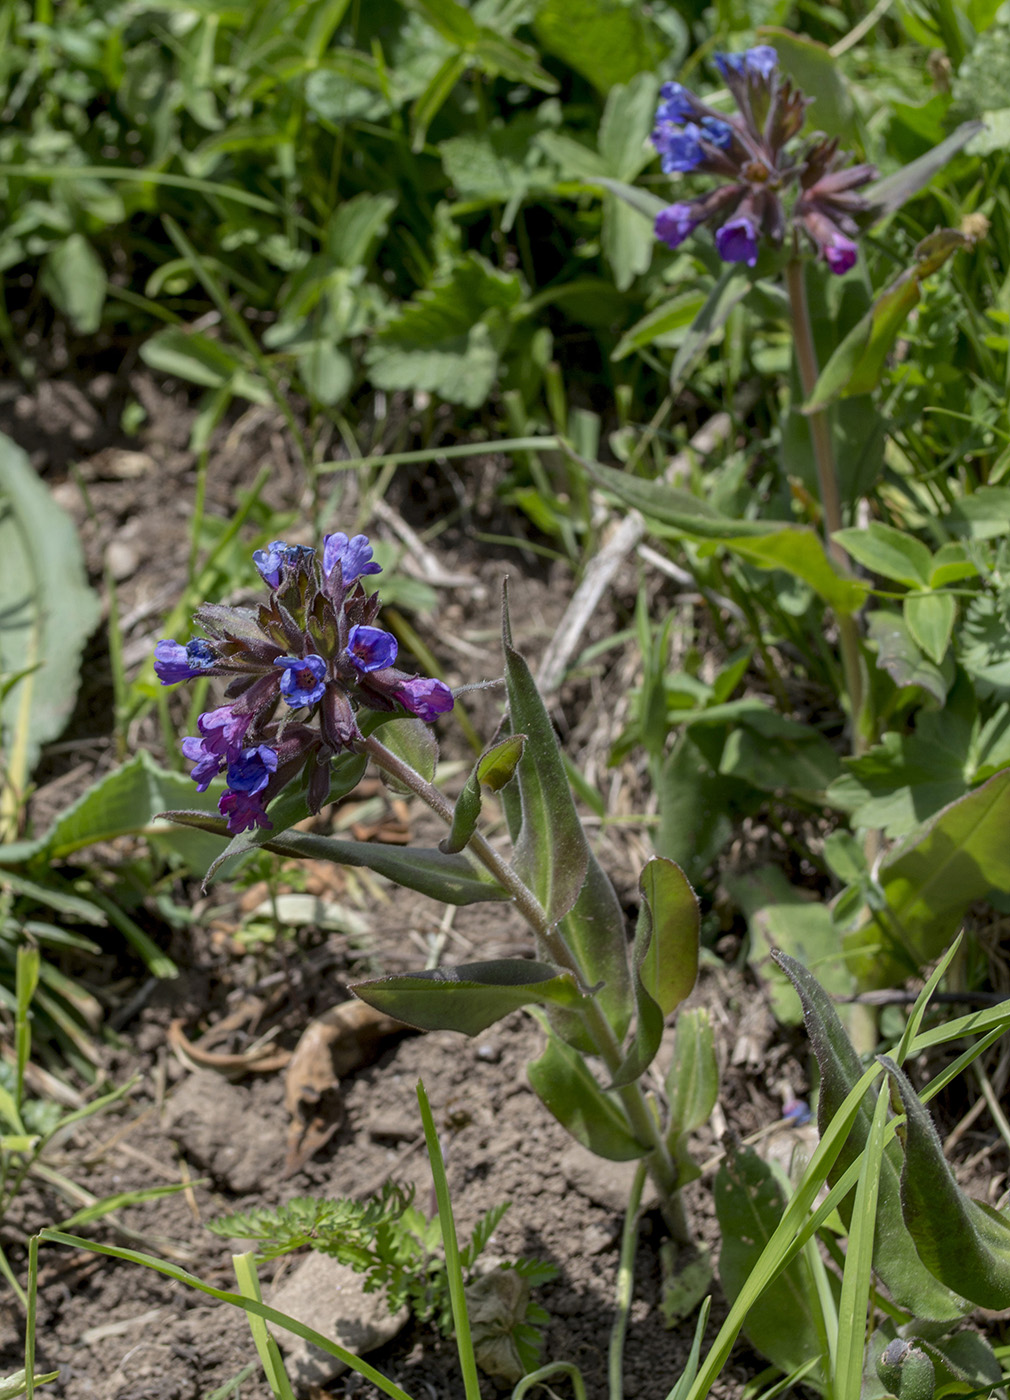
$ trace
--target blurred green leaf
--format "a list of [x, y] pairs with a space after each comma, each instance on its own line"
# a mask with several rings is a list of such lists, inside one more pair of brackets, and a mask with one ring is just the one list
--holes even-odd
[[927, 546], [910, 534], [878, 521], [871, 521], [867, 526], [844, 529], [835, 532], [833, 536], [858, 563], [881, 576], [906, 584], [910, 588], [929, 586], [933, 558]]
[[532, 25], [538, 41], [546, 51], [560, 59], [606, 95], [615, 84], [629, 82], [636, 74], [656, 71], [664, 57], [664, 46], [658, 33], [645, 12], [620, 0], [541, 0]]
[[779, 569], [807, 583], [821, 599], [839, 613], [855, 613], [861, 608], [867, 591], [864, 582], [840, 573], [829, 557], [822, 540], [809, 526], [795, 526], [762, 535], [753, 534], [724, 540], [725, 545], [748, 562], [762, 569]]
[[87, 582], [81, 548], [71, 518], [56, 504], [32, 468], [25, 453], [8, 438], [0, 434], [0, 554], [4, 562], [0, 587], [0, 670], [8, 676], [20, 672], [22, 678], [2, 695], [0, 710], [3, 769], [9, 799], [18, 800], [37, 761], [42, 745], [57, 738], [71, 716], [78, 690], [80, 659], [89, 636], [99, 620], [101, 604]]
[[813, 128], [848, 142], [854, 137], [853, 104], [848, 86], [840, 70], [838, 61], [827, 46], [808, 36], [773, 26], [762, 26], [757, 31], [758, 37], [775, 48], [785, 75], [812, 100], [807, 119]]
[[938, 665], [942, 662], [949, 646], [957, 611], [956, 600], [952, 594], [941, 592], [925, 592], [908, 595], [903, 604], [903, 616], [913, 638], [929, 659]]
[[667, 1144], [677, 1166], [678, 1184], [682, 1186], [701, 1175], [688, 1150], [688, 1135], [709, 1121], [718, 1099], [719, 1073], [712, 1025], [707, 1008], [698, 1007], [681, 1010], [678, 1015], [671, 1060], [664, 1085], [669, 1108], [669, 1124]]
[[74, 233], [51, 250], [44, 260], [42, 275], [43, 288], [58, 309], [66, 315], [78, 333], [85, 336], [95, 335], [100, 326], [106, 297], [107, 279], [104, 267], [90, 243], [82, 234]]
[[940, 705], [944, 704], [950, 685], [950, 680], [937, 664], [924, 656], [902, 615], [886, 609], [878, 609], [867, 615], [867, 633], [877, 649], [877, 666], [888, 673], [896, 686], [919, 686], [933, 696]]

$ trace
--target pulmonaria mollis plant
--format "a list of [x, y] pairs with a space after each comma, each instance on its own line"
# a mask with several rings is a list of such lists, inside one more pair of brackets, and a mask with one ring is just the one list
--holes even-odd
[[367, 595], [361, 579], [381, 571], [366, 536], [325, 535], [321, 557], [314, 549], [275, 541], [252, 556], [271, 596], [255, 610], [205, 604], [194, 619], [206, 634], [183, 645], [172, 640], [161, 640], [155, 648], [155, 670], [162, 684], [170, 685], [200, 676], [228, 677], [227, 704], [198, 716], [198, 735], [183, 739], [182, 748], [200, 792], [223, 772], [228, 785], [218, 804], [232, 834], [271, 825], [265, 810], [270, 799], [304, 773], [309, 810], [317, 812], [330, 794], [331, 759], [342, 750], [354, 750], [363, 737], [358, 720], [360, 711], [402, 712], [430, 722], [453, 707], [453, 694], [443, 682], [410, 675], [396, 668], [396, 637], [374, 625], [380, 605], [378, 594]]
[[721, 181], [703, 195], [664, 208], [656, 218], [656, 237], [674, 249], [701, 225], [714, 225], [716, 248], [724, 261], [754, 266], [763, 243], [775, 248], [783, 246], [793, 230], [802, 232], [834, 273], [846, 273], [856, 262], [859, 219], [870, 207], [856, 191], [877, 175], [869, 164], [848, 165], [836, 142], [816, 134], [802, 146], [795, 145], [810, 101], [779, 72], [776, 51], [769, 46], [759, 46], [739, 54], [716, 54], [716, 65], [738, 108], [735, 114], [721, 115], [679, 83], [664, 83], [652, 138], [666, 173], [710, 175]]

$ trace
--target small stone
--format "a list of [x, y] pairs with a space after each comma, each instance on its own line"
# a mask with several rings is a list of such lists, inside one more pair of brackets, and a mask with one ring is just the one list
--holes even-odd
[[117, 582], [125, 580], [135, 573], [139, 565], [139, 557], [136, 550], [130, 545], [120, 540], [113, 540], [109, 545], [106, 551], [106, 563], [110, 573]]
[[479, 1043], [475, 1050], [475, 1055], [478, 1060], [488, 1063], [497, 1064], [502, 1058], [502, 1047], [498, 1041], [490, 1039]]
[[[270, 1300], [272, 1307], [289, 1315], [359, 1356], [365, 1355], [388, 1342], [402, 1330], [410, 1311], [405, 1304], [395, 1313], [390, 1313], [383, 1291], [364, 1293], [364, 1277], [331, 1257], [320, 1253], [311, 1253], [277, 1288]], [[277, 1328], [271, 1328], [286, 1358], [286, 1368], [293, 1385], [300, 1394], [307, 1395], [311, 1387], [324, 1385], [347, 1369], [343, 1362], [291, 1333]]]
[[[561, 1174], [571, 1188], [595, 1203], [616, 1212], [622, 1212], [626, 1210], [637, 1165], [634, 1161], [614, 1162], [596, 1156], [578, 1142], [572, 1142], [562, 1154], [558, 1164]], [[655, 1196], [651, 1184], [647, 1183], [643, 1203], [647, 1207], [654, 1202]]]
[[407, 1113], [383, 1112], [369, 1117], [366, 1126], [369, 1137], [376, 1142], [414, 1141], [421, 1135], [421, 1127], [416, 1118], [411, 1118]]

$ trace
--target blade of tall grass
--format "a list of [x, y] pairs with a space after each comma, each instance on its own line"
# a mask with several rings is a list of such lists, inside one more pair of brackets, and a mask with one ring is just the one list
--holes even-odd
[[838, 1307], [839, 1326], [836, 1355], [832, 1373], [834, 1377], [834, 1400], [859, 1400], [861, 1390], [868, 1307], [871, 1285], [877, 1201], [889, 1095], [886, 1085], [879, 1092], [866, 1148], [861, 1157], [861, 1166], [849, 1232], [841, 1295]]
[[[263, 1318], [250, 1313], [247, 1318], [253, 1338], [267, 1381], [276, 1400], [294, 1400], [294, 1394], [276, 1341], [270, 1334]], [[232, 1255], [232, 1262], [241, 1295], [258, 1302], [263, 1302], [255, 1262], [255, 1252]]]

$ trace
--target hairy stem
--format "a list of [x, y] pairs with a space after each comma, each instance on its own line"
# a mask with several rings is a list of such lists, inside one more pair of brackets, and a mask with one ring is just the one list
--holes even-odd
[[[663, 1215], [673, 1239], [682, 1246], [694, 1243], [679, 1194], [676, 1169], [661, 1131], [640, 1084], [636, 1081], [617, 1090], [632, 1130], [639, 1142], [649, 1145], [648, 1169], [659, 1194]], [[555, 964], [574, 974], [580, 984], [584, 984], [581, 968], [556, 924], [552, 922], [532, 891], [480, 832], [474, 832], [467, 846], [508, 894]], [[453, 807], [439, 790], [371, 735], [363, 741], [364, 750], [375, 764], [407, 787], [447, 824], [452, 825]], [[622, 1061], [621, 1048], [610, 1024], [594, 997], [586, 996], [581, 1011], [586, 1028], [609, 1072], [615, 1073]]]
[[[827, 409], [808, 414], [828, 555], [845, 572], [849, 566], [849, 557], [844, 548], [832, 535], [844, 525]], [[857, 622], [853, 615], [838, 613], [837, 619], [844, 680], [849, 702], [852, 748], [856, 757], [865, 752], [872, 741], [872, 716], [869, 710], [869, 690], [865, 685]], [[804, 262], [793, 256], [787, 265], [785, 277], [790, 306], [796, 355], [804, 396], [809, 397], [815, 387], [819, 373], [804, 279]]]

